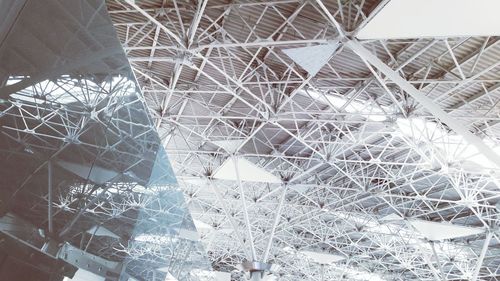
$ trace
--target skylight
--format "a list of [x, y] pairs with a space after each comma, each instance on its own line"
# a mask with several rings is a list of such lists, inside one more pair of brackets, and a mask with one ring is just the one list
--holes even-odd
[[307, 93], [313, 98], [330, 104], [338, 110], [342, 110], [348, 113], [353, 114], [357, 114], [371, 121], [380, 122], [387, 120], [387, 112], [389, 112], [389, 109], [381, 106], [375, 106], [368, 102], [356, 100], [350, 100], [343, 97], [339, 95], [327, 94], [329, 93], [322, 94], [318, 92], [312, 90], [308, 90]]
[[[349, 214], [342, 212], [335, 212], [335, 216], [343, 219], [347, 221], [351, 221], [356, 225], [363, 225], [363, 232], [377, 233], [383, 235], [384, 239], [378, 242], [384, 247], [388, 249], [395, 243], [400, 243], [403, 236], [408, 245], [412, 245], [417, 250], [425, 249], [431, 251], [430, 244], [425, 242], [422, 238], [435, 241], [484, 233], [484, 229], [480, 228], [476, 228], [466, 227], [444, 222], [440, 223], [414, 219], [408, 220], [404, 220], [396, 214], [383, 217], [377, 223], [377, 220], [367, 219], [360, 215]], [[449, 255], [453, 252], [457, 261], [466, 261], [471, 257], [468, 253], [463, 251], [463, 247], [459, 245], [449, 242], [440, 241], [437, 245], [436, 252], [441, 255]], [[400, 222], [407, 222], [401, 225]]]
[[[419, 118], [401, 118], [396, 121], [399, 130], [403, 135], [412, 139], [417, 143], [426, 143], [427, 145], [424, 150], [432, 160], [442, 164], [451, 163], [458, 161], [461, 162], [463, 168], [469, 171], [484, 171], [484, 169], [493, 169], [497, 166], [481, 154], [475, 146], [471, 145], [461, 136], [450, 133], [444, 128], [440, 124]], [[484, 142], [489, 146], [498, 154], [500, 154], [500, 146], [485, 138]]]

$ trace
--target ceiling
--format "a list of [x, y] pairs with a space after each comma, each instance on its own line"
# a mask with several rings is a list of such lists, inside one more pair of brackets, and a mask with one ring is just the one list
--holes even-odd
[[[485, 280], [499, 279], [499, 206], [499, 155], [500, 47], [494, 29], [486, 37], [481, 26], [469, 28], [463, 35], [456, 22], [480, 21], [481, 15], [473, 14], [460, 18], [468, 9], [437, 9], [428, 1], [411, 4], [422, 9], [401, 11], [401, 1], [320, 1], [277, 0], [273, 1], [107, 1], [108, 10], [167, 151], [214, 269], [233, 273], [233, 279], [237, 281], [241, 262], [247, 260], [274, 263], [270, 280]], [[481, 1], [485, 22], [489, 23], [492, 1]], [[434, 21], [443, 25], [434, 30], [430, 23]], [[400, 38], [412, 27], [410, 38]], [[393, 18], [376, 18], [379, 13]]]

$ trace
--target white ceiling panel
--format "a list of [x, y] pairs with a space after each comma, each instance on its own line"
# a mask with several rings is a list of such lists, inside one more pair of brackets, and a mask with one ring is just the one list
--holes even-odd
[[[239, 174], [240, 181], [258, 182], [273, 183], [281, 183], [280, 179], [271, 173], [257, 166], [251, 162], [242, 157], [238, 157], [236, 161]], [[218, 179], [231, 180], [237, 181], [238, 179], [236, 172], [235, 166], [235, 162], [231, 156], [224, 162], [214, 174], [214, 178]]]
[[437, 37], [489, 36], [500, 35], [500, 17], [497, 15], [500, 10], [500, 1], [496, 0], [391, 0], [385, 5], [357, 35], [358, 39], [389, 39]]
[[93, 226], [91, 229], [87, 230], [87, 233], [97, 236], [105, 236], [117, 239], [121, 238], [113, 232], [106, 228], [102, 226]]
[[456, 238], [463, 237], [480, 234], [484, 232], [484, 230], [479, 228], [475, 228], [455, 225], [448, 223], [443, 223], [426, 221], [418, 220], [409, 220], [410, 224], [425, 237], [429, 240], [433, 241], [437, 241]]
[[311, 76], [315, 76], [328, 61], [333, 54], [336, 50], [338, 46], [338, 42], [333, 42], [329, 44], [312, 46], [288, 49], [282, 51], [311, 75]]

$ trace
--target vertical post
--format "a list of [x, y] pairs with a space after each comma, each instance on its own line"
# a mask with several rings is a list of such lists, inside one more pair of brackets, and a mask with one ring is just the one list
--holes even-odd
[[52, 206], [53, 204], [53, 200], [52, 171], [52, 162], [50, 159], [47, 164], [48, 172], [48, 230], [50, 235], [54, 234], [53, 233], [53, 210]]
[[243, 207], [243, 210], [245, 221], [247, 228], [248, 235], [251, 248], [252, 256], [253, 261], [256, 261], [256, 252], [253, 239], [253, 235], [252, 235], [250, 222], [249, 218], [248, 211], [245, 199], [244, 191], [241, 180], [238, 167], [238, 158], [233, 155], [232, 158], [235, 169], [235, 171], [239, 188], [240, 195]]
[[474, 281], [476, 281], [478, 277], [480, 270], [481, 267], [488, 248], [492, 237], [493, 235], [493, 231], [492, 233], [491, 231], [487, 233], [483, 246], [482, 250], [477, 262], [476, 268], [475, 268], [473, 276], [471, 280]]
[[435, 246], [434, 241], [432, 241], [430, 242], [432, 250], [432, 251], [437, 263], [439, 271], [441, 275], [442, 280], [446, 281], [446, 277], [443, 270], [442, 266], [439, 260], [439, 258], [435, 249]]

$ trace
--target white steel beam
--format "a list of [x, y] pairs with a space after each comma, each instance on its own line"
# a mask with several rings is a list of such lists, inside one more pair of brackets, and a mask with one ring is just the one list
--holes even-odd
[[274, 238], [276, 229], [281, 218], [281, 215], [288, 187], [287, 183], [285, 183], [284, 186], [279, 203], [278, 208], [276, 212], [273, 224], [266, 249], [263, 258], [263, 262], [267, 262]]
[[474, 281], [476, 281], [478, 278], [481, 267], [487, 251], [491, 240], [493, 236], [493, 232], [489, 231], [491, 232], [488, 232], [484, 241], [483, 247], [480, 254], [479, 259], [478, 257], [476, 268], [475, 268], [473, 276], [471, 280]]

